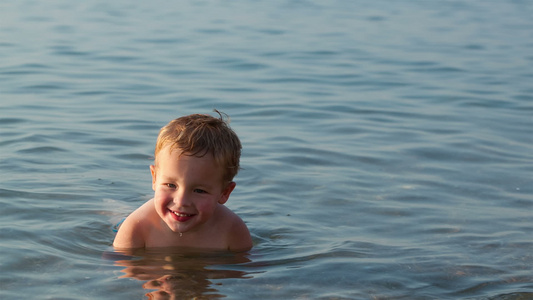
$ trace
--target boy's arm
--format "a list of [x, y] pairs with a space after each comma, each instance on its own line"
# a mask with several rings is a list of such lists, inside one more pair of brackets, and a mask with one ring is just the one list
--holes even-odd
[[144, 240], [143, 240], [140, 228], [139, 223], [133, 214], [130, 214], [126, 219], [121, 225], [114, 240], [113, 245], [116, 248], [121, 249], [125, 249], [140, 248], [144, 247]]
[[114, 240], [113, 245], [116, 248], [128, 249], [137, 248], [144, 248], [145, 246], [146, 228], [149, 227], [149, 221], [147, 221], [152, 213], [153, 207], [153, 198], [143, 204], [129, 215], [121, 225]]
[[121, 225], [113, 242], [113, 247], [120, 249], [125, 249], [140, 248], [144, 247], [144, 242], [142, 239], [138, 229], [136, 228], [138, 223], [133, 220], [130, 215]]
[[231, 227], [230, 234], [229, 246], [229, 250], [235, 252], [243, 252], [247, 251], [251, 249], [253, 245], [251, 237], [248, 229], [244, 222], [238, 217], [233, 223]]

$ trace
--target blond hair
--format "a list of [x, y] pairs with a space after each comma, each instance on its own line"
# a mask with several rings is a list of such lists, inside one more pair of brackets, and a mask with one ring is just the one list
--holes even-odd
[[230, 182], [238, 172], [240, 168], [239, 164], [242, 146], [237, 134], [229, 127], [229, 117], [217, 110], [213, 110], [220, 115], [218, 118], [209, 115], [199, 114], [194, 114], [178, 118], [171, 121], [160, 130], [157, 140], [154, 154], [157, 165], [157, 155], [165, 146], [170, 146], [170, 150], [179, 150], [181, 155], [185, 155], [201, 157], [207, 154], [213, 155], [215, 161], [223, 170], [223, 181]]

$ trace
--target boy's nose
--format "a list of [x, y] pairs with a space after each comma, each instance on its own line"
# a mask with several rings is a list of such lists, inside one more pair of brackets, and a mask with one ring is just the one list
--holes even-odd
[[176, 205], [180, 207], [189, 206], [190, 204], [189, 198], [187, 194], [183, 192], [176, 192], [174, 196], [173, 200]]

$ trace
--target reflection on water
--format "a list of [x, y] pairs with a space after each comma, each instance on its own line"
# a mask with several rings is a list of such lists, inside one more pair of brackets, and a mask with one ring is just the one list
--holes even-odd
[[133, 252], [106, 253], [107, 258], [115, 260], [115, 265], [122, 267], [121, 272], [125, 273], [119, 278], [132, 278], [138, 280], [140, 285], [149, 292], [145, 295], [150, 299], [158, 300], [175, 299], [217, 299], [227, 297], [219, 293], [213, 280], [218, 279], [236, 279], [249, 277], [246, 272], [222, 268], [226, 265], [234, 265], [249, 262], [246, 254], [241, 253], [213, 252], [195, 249], [159, 248], [161, 249], [137, 250]]

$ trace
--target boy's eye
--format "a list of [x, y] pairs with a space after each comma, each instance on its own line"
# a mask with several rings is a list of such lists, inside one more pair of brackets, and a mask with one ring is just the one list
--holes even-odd
[[194, 192], [197, 193], [203, 194], [204, 193], [208, 193], [204, 190], [200, 189], [194, 189]]
[[176, 185], [174, 184], [168, 183], [166, 184], [165, 184], [168, 188], [175, 189], [176, 187]]

